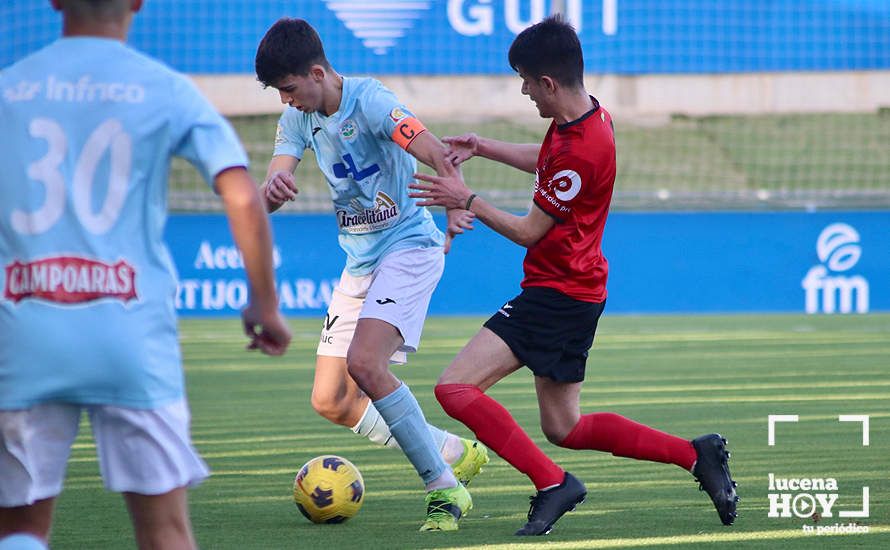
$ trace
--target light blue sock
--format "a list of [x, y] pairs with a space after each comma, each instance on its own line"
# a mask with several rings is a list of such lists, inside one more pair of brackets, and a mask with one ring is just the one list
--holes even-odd
[[429, 484], [441, 476], [447, 467], [431, 435], [426, 421], [419, 405], [407, 385], [403, 383], [392, 393], [372, 403], [388, 426], [390, 431], [409, 460], [415, 468], [425, 484]]
[[0, 550], [48, 550], [46, 544], [39, 538], [33, 535], [24, 533], [16, 533], [0, 539]]

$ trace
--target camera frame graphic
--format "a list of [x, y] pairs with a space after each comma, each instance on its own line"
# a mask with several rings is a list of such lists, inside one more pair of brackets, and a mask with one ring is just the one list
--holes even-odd
[[[799, 492], [792, 500], [789, 494], [769, 493], [770, 501], [770, 512], [769, 517], [791, 517], [791, 512], [798, 517], [806, 517], [805, 512], [802, 516], [799, 508], [814, 510], [817, 500], [823, 505], [828, 505], [828, 516], [831, 515], [830, 508], [835, 499], [826, 502], [824, 498], [832, 495], [817, 495], [815, 500], [812, 495], [805, 492]], [[768, 415], [768, 446], [776, 446], [776, 425], [780, 423], [799, 423], [799, 415]], [[862, 510], [842, 510], [837, 512], [840, 518], [869, 518], [869, 486], [862, 486]], [[866, 447], [870, 445], [869, 428], [869, 415], [851, 415], [838, 415], [838, 422], [856, 422], [861, 424], [862, 430], [862, 441], [861, 446]], [[781, 515], [775, 512], [780, 507], [778, 496], [785, 497], [780, 505], [784, 510]]]

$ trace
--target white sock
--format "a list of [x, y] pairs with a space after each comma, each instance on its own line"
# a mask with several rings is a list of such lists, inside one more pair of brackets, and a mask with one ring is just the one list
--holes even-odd
[[371, 401], [369, 400], [365, 411], [358, 423], [352, 429], [353, 433], [366, 437], [373, 442], [383, 446], [394, 448], [399, 448], [398, 443], [392, 435], [388, 427]]
[[[371, 441], [380, 445], [392, 448], [400, 448], [398, 443], [392, 435], [387, 425], [370, 400], [361, 419], [351, 430], [355, 433], [366, 437]], [[463, 446], [458, 437], [427, 423], [431, 436], [447, 464], [451, 464], [461, 457], [463, 452]]]
[[425, 490], [429, 492], [434, 490], [455, 487], [459, 484], [451, 469], [445, 469], [441, 475], [436, 479], [425, 485]]
[[[465, 451], [463, 442], [459, 437], [453, 434], [443, 431], [445, 438], [441, 448], [441, 453], [443, 458], [447, 464], [452, 465], [456, 463], [463, 455]], [[430, 430], [439, 430], [431, 425]]]

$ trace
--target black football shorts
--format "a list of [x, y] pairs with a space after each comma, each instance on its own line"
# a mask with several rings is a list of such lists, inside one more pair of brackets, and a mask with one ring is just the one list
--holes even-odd
[[530, 287], [523, 290], [519, 295], [502, 306], [484, 325], [504, 340], [516, 357], [536, 375], [549, 378], [555, 381], [572, 383], [583, 381], [588, 353], [594, 339], [598, 321], [606, 303], [594, 303], [577, 300], [551, 288], [541, 287]]

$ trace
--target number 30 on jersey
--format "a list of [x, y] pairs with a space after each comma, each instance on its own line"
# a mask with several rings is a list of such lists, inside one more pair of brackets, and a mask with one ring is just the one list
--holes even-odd
[[[96, 235], [104, 234], [114, 225], [120, 215], [124, 202], [131, 171], [132, 155], [132, 141], [130, 135], [125, 132], [119, 120], [110, 117], [98, 126], [88, 137], [77, 159], [71, 181], [72, 204], [77, 217], [84, 228]], [[29, 135], [46, 141], [48, 147], [45, 155], [28, 166], [28, 177], [41, 183], [45, 189], [45, 200], [40, 207], [32, 211], [14, 210], [11, 215], [11, 225], [19, 234], [36, 235], [47, 231], [58, 222], [65, 210], [66, 198], [65, 178], [60, 169], [68, 151], [68, 140], [62, 128], [55, 120], [47, 118], [34, 118], [29, 125]], [[110, 150], [110, 164], [107, 194], [98, 214], [93, 212], [92, 201], [94, 179], [99, 163], [106, 151]]]

